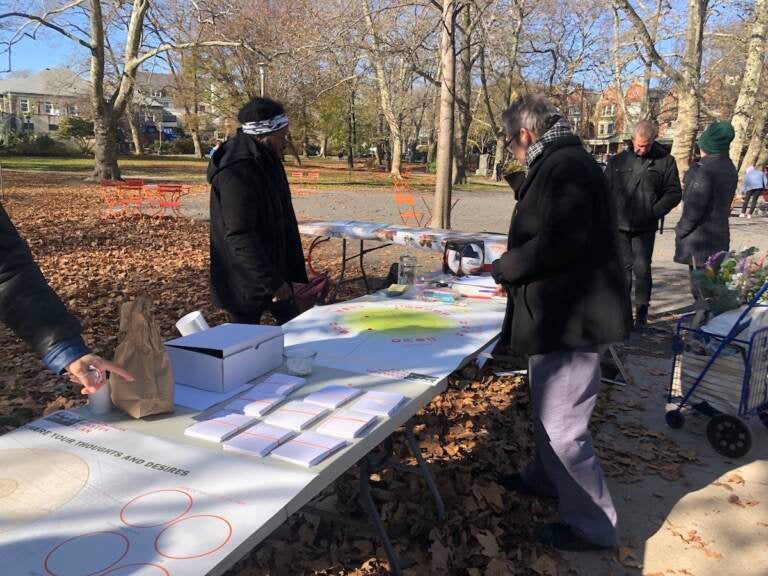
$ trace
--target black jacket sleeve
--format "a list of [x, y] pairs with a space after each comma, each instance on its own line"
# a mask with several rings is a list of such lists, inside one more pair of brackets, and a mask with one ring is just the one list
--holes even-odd
[[665, 216], [680, 203], [682, 197], [682, 193], [677, 165], [673, 157], [668, 156], [668, 165], [665, 171], [661, 194], [658, 200], [653, 207], [654, 214], [657, 218], [661, 218]]
[[266, 297], [274, 293], [284, 282], [268, 257], [256, 231], [259, 223], [258, 202], [249, 201], [249, 197], [264, 198], [260, 190], [254, 189], [253, 182], [245, 172], [247, 168], [246, 163], [238, 163], [219, 173], [216, 178], [216, 186], [221, 192], [221, 210], [226, 232], [225, 237], [232, 250], [235, 258], [234, 264], [246, 279], [250, 289], [256, 296], [260, 292]]
[[64, 340], [79, 336], [81, 331], [79, 322], [68, 313], [64, 304], [50, 287], [32, 256], [29, 247], [19, 235], [3, 207], [0, 205], [0, 320], [35, 350], [38, 355], [43, 357], [58, 343]]
[[561, 168], [557, 168], [553, 171], [539, 206], [542, 224], [539, 233], [521, 246], [509, 250], [494, 262], [494, 275], [510, 286], [528, 283], [561, 273], [563, 269], [575, 267], [589, 253], [592, 230], [592, 209], [593, 195], [586, 180], [573, 178], [573, 173]]
[[689, 235], [698, 227], [708, 214], [712, 207], [713, 191], [712, 183], [705, 170], [698, 166], [693, 174], [691, 174], [687, 182], [683, 207], [683, 213], [676, 227], [676, 234], [679, 239], [684, 239]]

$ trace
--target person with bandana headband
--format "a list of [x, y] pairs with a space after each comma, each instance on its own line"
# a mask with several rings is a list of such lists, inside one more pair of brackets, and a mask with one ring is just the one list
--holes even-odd
[[299, 315], [299, 311], [293, 299], [292, 283], [307, 283], [304, 256], [287, 178], [282, 162], [282, 156], [287, 144], [289, 122], [282, 104], [268, 98], [255, 97], [242, 108], [237, 116], [241, 126], [236, 135], [223, 143], [212, 157], [208, 169], [208, 181], [211, 185], [210, 202], [210, 246], [212, 299], [215, 305], [225, 310], [233, 323], [260, 324], [264, 313], [268, 310], [280, 325]]

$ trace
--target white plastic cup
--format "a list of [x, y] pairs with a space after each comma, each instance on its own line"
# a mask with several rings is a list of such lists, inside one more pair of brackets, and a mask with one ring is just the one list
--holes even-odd
[[112, 404], [111, 399], [109, 382], [105, 379], [97, 392], [88, 394], [88, 406], [91, 413], [95, 415], [101, 415], [109, 413], [112, 409]]
[[210, 328], [208, 324], [200, 311], [198, 310], [190, 313], [181, 318], [175, 325], [182, 336], [188, 336], [198, 332], [206, 330]]

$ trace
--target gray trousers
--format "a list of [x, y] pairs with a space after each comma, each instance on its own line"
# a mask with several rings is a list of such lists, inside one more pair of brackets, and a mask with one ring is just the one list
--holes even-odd
[[535, 443], [535, 458], [522, 473], [525, 484], [543, 495], [559, 497], [559, 518], [578, 534], [597, 545], [614, 546], [618, 544], [617, 515], [599, 462], [594, 451], [588, 424], [595, 405], [600, 383], [600, 356], [595, 348], [581, 348], [531, 356], [529, 360], [529, 382], [531, 394]]

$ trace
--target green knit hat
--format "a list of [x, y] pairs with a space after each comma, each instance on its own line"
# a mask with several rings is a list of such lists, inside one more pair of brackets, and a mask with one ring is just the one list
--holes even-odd
[[726, 121], [711, 123], [698, 139], [698, 146], [704, 151], [711, 154], [728, 153], [730, 144], [735, 136], [734, 128], [730, 122]]

